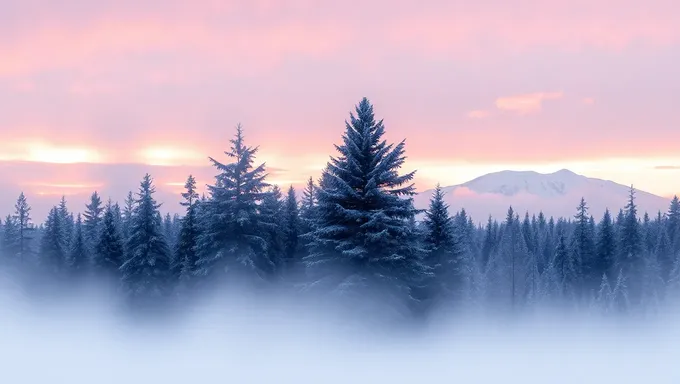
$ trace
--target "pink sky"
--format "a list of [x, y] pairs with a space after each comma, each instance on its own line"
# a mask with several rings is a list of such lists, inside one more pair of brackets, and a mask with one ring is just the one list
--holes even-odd
[[664, 196], [680, 193], [680, 115], [677, 102], [680, 89], [680, 5], [674, 0], [631, 1], [593, 0], [508, 1], [504, 0], [395, 2], [389, 1], [235, 0], [65, 1], [6, 0], [0, 12], [0, 212], [5, 215], [21, 189], [27, 193], [39, 219], [65, 193], [78, 209], [93, 189], [119, 200], [149, 171], [158, 181], [161, 199], [175, 208], [178, 186], [191, 171], [205, 184], [213, 174], [206, 159], [227, 149], [236, 124], [243, 123], [249, 144], [261, 146], [260, 159], [273, 167], [272, 182], [297, 185], [318, 173], [341, 136], [350, 109], [364, 96], [370, 97], [379, 118], [384, 118], [390, 140], [407, 139], [408, 169], [418, 168], [418, 188], [461, 183], [485, 173], [506, 169], [549, 171], [566, 168], [585, 175], [609, 179]]

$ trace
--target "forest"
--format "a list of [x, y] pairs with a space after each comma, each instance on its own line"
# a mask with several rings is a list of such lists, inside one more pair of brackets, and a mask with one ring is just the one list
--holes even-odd
[[[528, 311], [543, 307], [566, 307], [602, 315], [614, 314], [643, 315], [657, 313], [680, 294], [680, 201], [675, 196], [666, 212], [638, 213], [633, 186], [626, 206], [597, 218], [590, 216], [586, 199], [574, 202], [574, 217], [547, 218], [542, 212], [516, 212], [509, 206], [505, 220], [488, 219], [485, 225], [477, 225], [464, 211], [450, 212], [438, 185], [425, 212], [413, 207], [414, 173], [401, 171], [406, 159], [406, 142], [386, 143], [384, 121], [376, 119], [370, 100], [363, 97], [347, 121], [339, 143], [318, 180], [310, 179], [303, 191], [268, 184], [266, 166], [257, 162], [258, 147], [247, 145], [243, 128], [239, 124], [223, 159], [209, 158], [216, 172], [214, 183], [207, 186], [207, 193], [199, 195], [196, 180], [188, 175], [182, 204], [185, 215], [162, 215], [162, 207], [154, 198], [155, 189], [153, 177], [145, 174], [135, 192], [130, 191], [124, 202], [106, 201], [95, 191], [81, 214], [69, 207], [65, 198], [52, 208], [47, 218], [32, 218], [28, 197], [21, 193], [11, 214], [0, 221], [0, 255], [2, 267], [10, 276], [31, 275], [60, 286], [73, 286], [89, 277], [111, 282], [116, 292], [135, 309], [170, 304], [222, 286], [237, 286], [263, 292], [284, 290], [294, 296], [332, 297], [351, 306], [367, 301], [366, 309], [380, 308], [405, 319], [425, 318], [440, 309], [460, 313], [479, 311]], [[36, 279], [22, 279], [20, 284], [29, 285]]]

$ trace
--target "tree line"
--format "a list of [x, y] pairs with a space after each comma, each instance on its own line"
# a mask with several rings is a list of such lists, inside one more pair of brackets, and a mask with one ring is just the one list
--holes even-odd
[[195, 178], [188, 176], [182, 196], [183, 215], [161, 215], [152, 176], [145, 174], [136, 193], [129, 192], [122, 206], [93, 193], [83, 213], [71, 213], [64, 198], [50, 212], [44, 223], [34, 226], [26, 196], [20, 194], [13, 213], [0, 221], [0, 254], [4, 265], [23, 270], [38, 270], [65, 284], [94, 274], [115, 282], [118, 292], [135, 304], [147, 306], [232, 281], [255, 289], [288, 286], [295, 292], [328, 295], [352, 304], [378, 294], [381, 300], [372, 302], [403, 316], [422, 316], [442, 308], [461, 312], [491, 308], [517, 311], [552, 305], [567, 305], [602, 313], [645, 313], [659, 310], [663, 302], [675, 299], [680, 291], [680, 203], [676, 195], [666, 212], [657, 212], [654, 217], [638, 213], [633, 186], [626, 205], [616, 213], [608, 210], [597, 220], [589, 214], [585, 198], [575, 205], [574, 217], [558, 218], [515, 212], [511, 206], [504, 221], [489, 218], [486, 225], [476, 225], [464, 210], [450, 213], [441, 188], [437, 186], [425, 211], [413, 207], [415, 172], [399, 173], [406, 159], [405, 140], [393, 145], [384, 141], [384, 122], [375, 118], [371, 103], [364, 97], [350, 115], [335, 156], [331, 157], [318, 180], [309, 179], [300, 196], [292, 186], [285, 191], [268, 183], [265, 164], [256, 163], [258, 148], [246, 145], [242, 127], [238, 125], [225, 161], [208, 158], [217, 171], [214, 181], [200, 197]]

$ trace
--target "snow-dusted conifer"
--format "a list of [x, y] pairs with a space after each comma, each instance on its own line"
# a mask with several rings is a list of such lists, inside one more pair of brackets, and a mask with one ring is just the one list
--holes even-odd
[[201, 228], [197, 248], [199, 252], [196, 274], [205, 277], [234, 272], [243, 276], [256, 277], [253, 281], [268, 280], [273, 277], [275, 270], [275, 263], [270, 260], [266, 251], [267, 246], [258, 207], [268, 193], [265, 189], [269, 186], [265, 181], [266, 174], [264, 163], [254, 167], [255, 156], [259, 147], [248, 147], [245, 143], [242, 127], [238, 124], [236, 135], [231, 141], [232, 146], [226, 154], [232, 162], [224, 164], [211, 157], [210, 160], [220, 173], [216, 177], [215, 185], [208, 185], [210, 198], [201, 203]]
[[78, 214], [75, 223], [73, 233], [73, 237], [70, 243], [69, 260], [70, 267], [73, 275], [80, 276], [84, 275], [88, 270], [90, 266], [90, 258], [88, 255], [83, 232], [83, 224], [81, 214]]
[[28, 257], [30, 253], [30, 243], [33, 238], [32, 233], [34, 232], [34, 228], [31, 223], [32, 219], [30, 215], [31, 208], [23, 192], [21, 192], [15, 205], [15, 213], [13, 218], [18, 228], [18, 251], [17, 255], [20, 262], [24, 262], [26, 257]]
[[426, 298], [434, 304], [439, 304], [443, 300], [451, 302], [455, 290], [460, 287], [460, 279], [456, 272], [460, 266], [463, 251], [462, 244], [454, 227], [454, 222], [448, 211], [448, 205], [444, 200], [444, 193], [438, 183], [430, 200], [429, 207], [423, 220], [423, 246], [427, 252], [424, 261], [432, 271], [434, 275], [427, 289]]
[[607, 208], [599, 225], [599, 230], [596, 247], [596, 256], [591, 266], [591, 271], [599, 275], [607, 273], [610, 277], [615, 264], [617, 252], [617, 244], [616, 235], [609, 210]]
[[93, 250], [99, 239], [100, 232], [101, 228], [102, 216], [104, 212], [104, 207], [98, 192], [95, 191], [91, 196], [90, 201], [86, 206], [86, 210], [83, 214], [83, 230], [86, 242], [90, 250]]
[[597, 295], [596, 301], [598, 305], [600, 311], [604, 314], [611, 312], [612, 308], [612, 289], [609, 283], [609, 279], [607, 278], [607, 274], [603, 273], [601, 280], [599, 289]]
[[[191, 282], [194, 273], [196, 269], [197, 253], [196, 246], [199, 233], [198, 228], [197, 207], [199, 196], [196, 190], [196, 180], [191, 174], [187, 179], [185, 186], [186, 191], [182, 193], [183, 200], [180, 204], [186, 208], [186, 212], [181, 221], [181, 227], [175, 254], [175, 261], [180, 264], [180, 278], [187, 283]], [[176, 272], [178, 265], [174, 265], [172, 269]]]
[[47, 270], [53, 273], [58, 273], [62, 272], [66, 260], [67, 252], [67, 247], [63, 233], [62, 221], [57, 207], [53, 207], [50, 211], [47, 219], [41, 241], [40, 251], [41, 263]]
[[627, 283], [627, 279], [622, 268], [621, 267], [618, 274], [615, 286], [612, 291], [612, 306], [613, 310], [619, 313], [625, 313], [629, 311], [630, 305], [628, 289]]
[[122, 238], [116, 225], [114, 210], [110, 202], [106, 207], [98, 241], [95, 243], [92, 263], [95, 271], [106, 275], [110, 277], [116, 277], [120, 274], [119, 270], [125, 259], [124, 248], [124, 243]]
[[311, 252], [305, 261], [311, 279], [309, 287], [324, 289], [346, 296], [364, 296], [369, 293], [379, 292], [385, 295], [382, 303], [395, 310], [412, 304], [411, 288], [429, 273], [421, 258], [421, 250], [408, 221], [418, 212], [413, 206], [414, 187], [411, 183], [415, 172], [399, 176], [398, 172], [405, 160], [404, 141], [395, 146], [387, 144], [383, 137], [385, 131], [383, 121], [375, 121], [372, 104], [365, 97], [356, 107], [356, 116], [351, 113], [343, 138], [343, 144], [335, 146], [340, 155], [332, 158], [323, 171], [318, 193], [318, 214], [312, 235]]
[[155, 189], [151, 176], [146, 174], [141, 183], [134, 209], [130, 237], [127, 243], [127, 258], [120, 268], [125, 291], [134, 300], [153, 300], [169, 293], [168, 283], [170, 272], [170, 250], [162, 233], [161, 218], [158, 210], [159, 206], [153, 196]]
[[291, 185], [287, 193], [284, 207], [282, 224], [285, 261], [286, 269], [290, 272], [299, 261], [301, 254], [301, 245], [299, 237], [301, 230], [301, 222], [299, 214], [299, 209], [295, 190]]

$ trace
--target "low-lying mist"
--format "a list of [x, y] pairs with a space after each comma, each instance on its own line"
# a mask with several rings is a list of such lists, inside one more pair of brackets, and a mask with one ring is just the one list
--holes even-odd
[[444, 314], [413, 327], [404, 327], [365, 318], [348, 308], [314, 302], [251, 294], [241, 291], [218, 294], [197, 304], [146, 316], [130, 316], [112, 296], [94, 286], [76, 295], [28, 297], [6, 280], [0, 287], [0, 383], [182, 383], [193, 382], [256, 383], [547, 383], [680, 383], [680, 332], [676, 326], [680, 317], [672, 315], [640, 320], [619, 318], [597, 319], [589, 316], [557, 312], [518, 316], [501, 315], [460, 317]]

